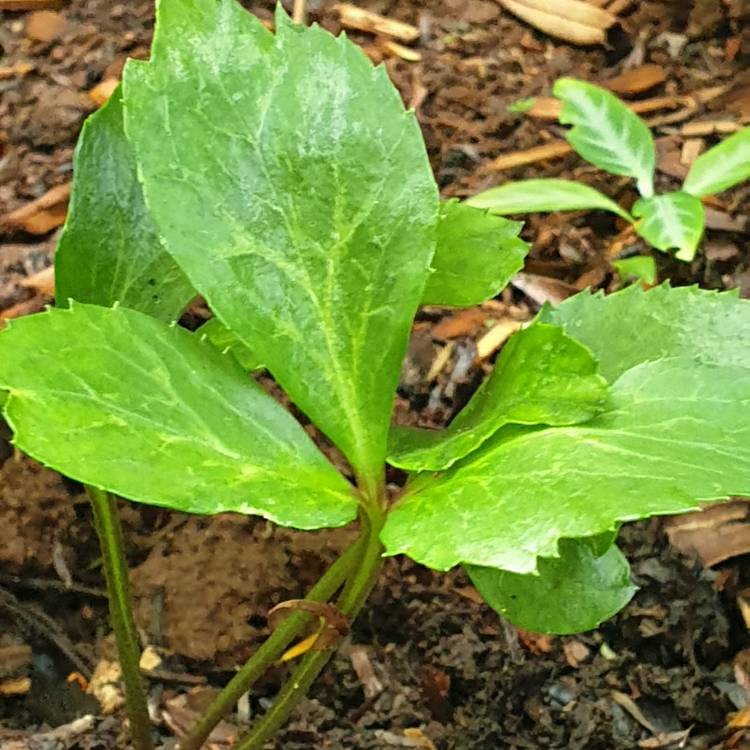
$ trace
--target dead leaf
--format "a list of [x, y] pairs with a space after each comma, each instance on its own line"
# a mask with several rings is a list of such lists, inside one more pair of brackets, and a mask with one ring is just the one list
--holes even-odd
[[[207, 687], [198, 687], [165, 701], [165, 705], [162, 711], [162, 717], [167, 727], [178, 737], [185, 736], [200, 716], [216, 696], [217, 690]], [[222, 719], [217, 725], [206, 740], [210, 745], [231, 746], [236, 740], [238, 731], [236, 727]]]
[[750, 223], [747, 216], [732, 216], [727, 213], [708, 206], [704, 206], [706, 227], [710, 229], [733, 232], [744, 233], [750, 233]]
[[32, 234], [45, 234], [63, 224], [67, 214], [67, 208], [71, 185], [67, 183], [53, 188], [35, 200], [7, 214], [0, 216], [0, 228], [21, 229]]
[[549, 302], [554, 305], [559, 304], [570, 296], [579, 291], [575, 286], [554, 278], [525, 273], [517, 273], [511, 280], [511, 284], [522, 292], [539, 305]]
[[505, 8], [529, 24], [551, 36], [582, 45], [606, 44], [606, 31], [617, 22], [617, 17], [608, 11], [581, 0], [496, 0]]
[[67, 0], [0, 0], [0, 11], [31, 11], [43, 9], [58, 9], [64, 6]]
[[418, 39], [420, 35], [419, 29], [413, 25], [391, 19], [348, 3], [337, 3], [332, 8], [339, 13], [340, 22], [343, 27], [388, 36], [406, 42], [412, 42]]
[[661, 65], [649, 63], [631, 69], [615, 77], [603, 82], [603, 86], [616, 93], [622, 95], [642, 93], [666, 81], [666, 72]]
[[485, 603], [483, 598], [476, 588], [472, 586], [466, 586], [462, 587], [456, 587], [453, 589], [456, 594], [476, 604], [481, 605]]
[[25, 29], [26, 36], [31, 40], [45, 43], [49, 43], [60, 37], [64, 32], [67, 24], [65, 18], [59, 13], [53, 10], [40, 10], [29, 14], [26, 20]]

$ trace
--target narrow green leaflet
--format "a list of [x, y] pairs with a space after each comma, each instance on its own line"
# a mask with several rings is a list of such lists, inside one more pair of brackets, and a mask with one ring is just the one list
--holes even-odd
[[349, 484], [322, 455], [293, 417], [251, 380], [233, 358], [220, 353], [202, 337], [126, 308], [106, 308], [75, 303], [70, 309], [55, 309], [15, 321], [0, 334], [0, 387], [11, 391], [4, 411], [19, 449], [70, 477], [130, 499], [188, 512], [212, 514], [224, 511], [261, 515], [281, 524], [304, 529], [343, 525], [355, 517], [357, 504]]
[[444, 431], [431, 431], [401, 427], [392, 430], [388, 461], [393, 465], [410, 470], [438, 470], [446, 468], [471, 452], [505, 424], [528, 424], [569, 425], [588, 420], [601, 410], [607, 396], [607, 383], [597, 372], [597, 363], [588, 349], [565, 334], [561, 328], [543, 323], [536, 323], [515, 334], [504, 347], [492, 372], [465, 407]]
[[653, 177], [656, 159], [653, 139], [647, 125], [620, 100], [607, 90], [583, 81], [563, 77], [554, 83], [553, 94], [564, 102], [559, 122], [573, 126], [566, 136], [568, 141], [580, 156], [601, 169], [619, 175], [631, 176], [637, 180], [640, 193], [647, 198], [653, 194]]
[[716, 194], [750, 178], [750, 126], [731, 136], [698, 157], [692, 165], [683, 185], [683, 190], [699, 197]]
[[220, 319], [263, 361], [295, 403], [340, 447], [370, 491], [381, 478], [393, 398], [413, 316], [421, 300], [434, 250], [439, 199], [418, 125], [382, 68], [374, 68], [359, 48], [344, 37], [336, 39], [320, 28], [294, 26], [279, 7], [275, 36], [233, 0], [170, 0], [157, 4], [157, 26], [150, 63], [129, 61], [124, 74], [126, 130], [135, 146], [149, 208], [167, 248]]
[[434, 304], [468, 306], [479, 304], [495, 296], [504, 289], [514, 274], [522, 268], [530, 246], [518, 237], [522, 224], [494, 216], [485, 211], [460, 203], [454, 199], [442, 203], [438, 226], [436, 251], [432, 261], [433, 271], [428, 279], [423, 298], [423, 304]]
[[561, 539], [559, 545], [560, 558], [538, 558], [538, 574], [519, 574], [480, 566], [467, 566], [467, 571], [473, 583], [490, 606], [515, 625], [531, 631], [559, 634], [580, 633], [594, 628], [624, 607], [637, 589], [631, 582], [629, 564], [617, 546], [611, 545], [601, 556], [594, 550], [588, 540]]
[[594, 188], [571, 180], [551, 178], [522, 180], [508, 183], [482, 192], [468, 199], [469, 205], [487, 209], [494, 213], [505, 215], [538, 212], [569, 211], [591, 209], [598, 209], [610, 211], [631, 222], [633, 218], [615, 202]]
[[656, 248], [663, 251], [677, 250], [676, 257], [686, 262], [693, 259], [703, 234], [704, 226], [704, 211], [701, 201], [696, 197], [685, 192], [679, 191], [640, 199], [633, 206], [633, 213], [639, 220], [636, 224], [636, 231]]
[[118, 303], [168, 321], [175, 320], [195, 294], [191, 285], [162, 245], [145, 205], [132, 147], [124, 135], [121, 93], [119, 87], [103, 107], [86, 120], [83, 127], [74, 158], [74, 179], [69, 213], [55, 256], [56, 297], [58, 306], [66, 306], [69, 299], [108, 306]]
[[224, 326], [218, 318], [214, 317], [209, 320], [200, 327], [196, 333], [201, 336], [205, 336], [208, 341], [219, 350], [231, 354], [246, 371], [261, 370], [264, 366], [250, 349], [241, 342], [235, 334]]
[[657, 279], [657, 270], [654, 258], [650, 256], [637, 255], [612, 261], [612, 265], [617, 271], [622, 281], [626, 282], [633, 279], [642, 280], [649, 284], [654, 284]]
[[645, 363], [629, 370], [613, 384], [608, 410], [583, 425], [539, 429], [507, 427], [495, 434], [481, 448], [443, 474], [422, 474], [414, 480], [390, 515], [381, 536], [388, 554], [403, 553], [432, 568], [444, 570], [462, 562], [520, 573], [535, 572], [538, 557], [556, 557], [559, 539], [593, 536], [613, 528], [617, 523], [656, 514], [683, 512], [703, 502], [750, 494], [750, 368], [702, 364], [690, 356]]
[[599, 362], [600, 373], [611, 383], [624, 372], [640, 363], [662, 358], [683, 356], [709, 363], [750, 367], [750, 301], [740, 300], [734, 292], [719, 293], [691, 287], [671, 288], [665, 284], [646, 292], [636, 284], [612, 295], [579, 293], [555, 308], [545, 307], [539, 317], [546, 322], [563, 326], [568, 334], [591, 349]]

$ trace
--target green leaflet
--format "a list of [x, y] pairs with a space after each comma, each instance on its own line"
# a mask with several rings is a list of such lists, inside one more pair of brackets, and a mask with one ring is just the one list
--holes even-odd
[[188, 280], [160, 244], [156, 230], [145, 206], [132, 148], [124, 133], [121, 94], [119, 87], [104, 106], [85, 121], [74, 157], [74, 180], [69, 213], [55, 256], [56, 297], [58, 306], [66, 306], [69, 299], [108, 306], [118, 303], [168, 321], [175, 320], [195, 294]]
[[580, 156], [601, 169], [615, 174], [635, 177], [640, 192], [645, 198], [653, 195], [653, 177], [656, 159], [653, 139], [647, 125], [620, 100], [608, 91], [592, 84], [569, 78], [563, 78], [556, 81], [553, 88], [553, 94], [564, 102], [559, 122], [574, 126], [566, 135], [568, 141]]
[[750, 178], [750, 126], [729, 137], [697, 158], [692, 165], [683, 185], [683, 190], [696, 196], [701, 197], [718, 193]]
[[701, 201], [696, 197], [685, 192], [672, 192], [638, 200], [632, 208], [634, 216], [640, 219], [636, 225], [637, 232], [658, 250], [667, 251], [677, 248], [676, 257], [687, 262], [693, 259], [703, 234], [704, 226], [704, 211]]
[[657, 277], [657, 271], [656, 264], [653, 257], [637, 255], [612, 261], [612, 265], [617, 271], [622, 281], [626, 282], [633, 279], [642, 280], [649, 284], [655, 284]]
[[433, 569], [445, 570], [461, 562], [528, 574], [537, 568], [537, 558], [557, 556], [559, 539], [592, 536], [613, 528], [617, 523], [657, 514], [684, 512], [703, 502], [750, 493], [750, 369], [744, 367], [702, 364], [689, 356], [641, 364], [627, 371], [613, 384], [608, 410], [583, 425], [538, 429], [507, 427], [495, 434], [479, 449], [443, 474], [423, 475], [414, 480], [390, 514], [381, 536], [388, 554], [404, 553]]
[[545, 307], [540, 314], [540, 320], [563, 326], [568, 334], [591, 349], [599, 362], [600, 373], [611, 383], [629, 369], [641, 363], [662, 358], [682, 356], [720, 365], [735, 365], [750, 368], [750, 301], [739, 300], [735, 293], [720, 293], [689, 287], [671, 288], [665, 284], [645, 292], [637, 284], [609, 296], [584, 292], [570, 298], [555, 308]]
[[612, 543], [601, 556], [594, 550], [588, 540], [560, 539], [558, 558], [538, 558], [538, 574], [521, 574], [477, 566], [466, 566], [472, 581], [488, 604], [517, 626], [536, 632], [568, 634], [591, 630], [625, 606], [636, 591], [630, 580], [630, 566], [620, 550]]
[[249, 371], [264, 369], [264, 366], [250, 349], [241, 342], [235, 334], [224, 326], [218, 318], [214, 317], [207, 321], [195, 332], [199, 335], [205, 336], [208, 341], [220, 351], [230, 353], [237, 361], [244, 370]]
[[220, 319], [263, 361], [295, 403], [341, 448], [371, 493], [381, 480], [392, 402], [413, 316], [420, 301], [433, 256], [439, 200], [415, 114], [407, 112], [383, 68], [374, 68], [358, 47], [343, 37], [336, 39], [318, 27], [294, 26], [279, 8], [275, 36], [233, 0], [172, 0], [159, 2], [151, 62], [129, 62], [124, 73], [126, 131], [135, 145], [148, 204], [167, 248]]
[[432, 263], [434, 269], [428, 279], [423, 296], [423, 304], [434, 304], [468, 306], [479, 304], [497, 295], [507, 284], [512, 276], [523, 267], [525, 257], [531, 247], [517, 236], [523, 224], [494, 216], [453, 199], [442, 203], [437, 232], [437, 244]]
[[393, 465], [415, 471], [445, 469], [475, 449], [506, 423], [527, 424], [569, 425], [588, 420], [601, 410], [607, 396], [607, 383], [597, 372], [597, 364], [589, 350], [565, 334], [559, 327], [537, 322], [514, 335], [503, 348], [492, 372], [465, 407], [444, 431], [430, 431], [404, 427], [392, 429], [388, 461]]
[[571, 180], [552, 178], [515, 181], [491, 188], [466, 200], [469, 205], [487, 209], [494, 213], [505, 215], [537, 212], [570, 211], [584, 209], [599, 209], [613, 212], [628, 221], [632, 221], [632, 217], [616, 203], [596, 189]]
[[126, 308], [104, 308], [76, 303], [70, 310], [55, 309], [15, 321], [0, 334], [0, 387], [11, 391], [5, 410], [17, 446], [31, 456], [77, 480], [135, 500], [188, 512], [212, 514], [224, 511], [258, 514], [281, 524], [305, 529], [342, 525], [356, 517], [357, 502], [350, 486], [315, 446], [298, 423], [284, 409], [247, 376], [233, 358], [222, 354], [200, 336]]

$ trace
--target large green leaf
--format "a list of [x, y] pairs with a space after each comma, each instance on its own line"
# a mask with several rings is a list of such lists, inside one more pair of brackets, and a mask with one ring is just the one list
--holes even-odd
[[553, 94], [564, 102], [560, 118], [560, 123], [574, 125], [566, 137], [571, 146], [585, 159], [601, 169], [615, 174], [634, 177], [643, 196], [648, 197], [653, 194], [653, 177], [656, 159], [653, 139], [647, 125], [620, 100], [607, 90], [586, 82], [563, 77], [554, 83]]
[[546, 322], [563, 326], [569, 335], [590, 348], [599, 362], [600, 373], [612, 383], [624, 372], [640, 363], [667, 357], [683, 356], [710, 363], [750, 367], [750, 301], [739, 300], [734, 292], [720, 293], [690, 287], [672, 288], [666, 285], [645, 291], [637, 284], [612, 295], [594, 294], [583, 292], [570, 298], [555, 308], [545, 307], [539, 317]]
[[479, 566], [467, 566], [467, 570], [474, 584], [490, 606], [516, 625], [530, 631], [560, 634], [576, 633], [592, 629], [621, 609], [632, 597], [636, 590], [630, 579], [630, 567], [625, 557], [615, 545], [610, 545], [602, 555], [586, 540], [561, 539], [559, 546], [560, 558], [539, 558], [537, 574], [520, 574]]
[[432, 263], [434, 269], [429, 278], [423, 296], [423, 303], [462, 306], [469, 306], [479, 304], [497, 295], [507, 284], [512, 276], [523, 267], [525, 257], [531, 247], [517, 236], [523, 224], [519, 222], [512, 222], [455, 200], [451, 200], [442, 204], [437, 231], [437, 244]]
[[211, 514], [223, 511], [258, 514], [290, 527], [313, 528], [345, 524], [355, 516], [357, 505], [351, 487], [323, 456], [292, 416], [250, 379], [231, 356], [221, 354], [203, 337], [126, 308], [105, 308], [75, 303], [71, 309], [50, 311], [15, 321], [0, 334], [0, 387], [11, 391], [5, 410], [17, 446], [31, 456], [73, 478], [131, 499], [190, 512]]
[[685, 191], [699, 197], [718, 193], [750, 178], [750, 126], [731, 136], [698, 157], [692, 165], [683, 185]]
[[652, 245], [661, 251], [677, 250], [676, 257], [687, 262], [693, 259], [703, 234], [704, 226], [704, 211], [701, 201], [696, 197], [685, 192], [672, 192], [638, 200], [634, 205], [632, 210], [635, 217], [640, 218], [636, 225], [637, 232]]
[[103, 107], [86, 120], [74, 156], [74, 179], [69, 213], [55, 256], [55, 275], [57, 304], [64, 307], [69, 299], [108, 306], [118, 303], [168, 321], [176, 319], [195, 294], [190, 283], [163, 247], [145, 205], [132, 147], [124, 135], [121, 93], [119, 87]]
[[641, 364], [627, 371], [613, 384], [608, 410], [583, 425], [568, 427], [533, 428], [505, 427], [479, 449], [443, 474], [421, 474], [409, 486], [388, 518], [382, 537], [388, 554], [404, 553], [433, 569], [445, 570], [461, 562], [524, 573], [535, 571], [538, 557], [556, 557], [560, 538], [589, 537], [614, 528], [617, 523], [657, 514], [684, 512], [703, 502], [723, 499], [731, 495], [750, 494], [750, 368], [703, 364], [688, 356]]
[[597, 363], [588, 349], [565, 334], [561, 328], [543, 323], [537, 323], [515, 334], [504, 347], [490, 375], [446, 430], [430, 431], [404, 427], [392, 429], [388, 461], [395, 466], [411, 470], [438, 470], [446, 468], [471, 452], [506, 423], [568, 425], [588, 420], [601, 410], [607, 395], [607, 383], [597, 372]]
[[482, 192], [468, 199], [468, 204], [502, 215], [518, 214], [536, 212], [571, 211], [585, 209], [598, 209], [610, 211], [629, 221], [633, 221], [630, 215], [616, 203], [597, 190], [584, 184], [571, 180], [552, 178], [545, 178], [510, 182]]
[[299, 407], [341, 448], [371, 492], [380, 479], [394, 394], [413, 316], [421, 299], [434, 249], [439, 199], [415, 115], [407, 111], [383, 68], [374, 68], [359, 48], [344, 37], [336, 39], [319, 27], [295, 27], [278, 6], [275, 36], [233, 0], [168, 0], [157, 5], [157, 26], [150, 63], [129, 61], [124, 74], [126, 130], [136, 148], [147, 202], [166, 246], [222, 322], [256, 353]]

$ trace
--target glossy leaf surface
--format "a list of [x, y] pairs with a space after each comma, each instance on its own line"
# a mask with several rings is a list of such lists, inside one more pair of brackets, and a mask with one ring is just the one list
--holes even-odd
[[55, 285], [58, 306], [66, 306], [69, 299], [106, 306], [118, 303], [168, 321], [177, 319], [195, 293], [188, 280], [162, 246], [145, 204], [132, 147], [124, 133], [121, 94], [119, 87], [104, 106], [85, 121], [74, 157], [74, 181], [68, 217], [55, 256]]
[[464, 408], [444, 431], [430, 431], [404, 427], [392, 430], [389, 463], [413, 471], [445, 469], [471, 452], [505, 424], [528, 424], [570, 425], [588, 420], [601, 410], [607, 395], [607, 383], [597, 372], [597, 364], [589, 350], [569, 337], [559, 327], [541, 323], [536, 323], [514, 335], [503, 348], [492, 372]]
[[426, 565], [442, 571], [462, 562], [524, 573], [535, 571], [538, 557], [555, 557], [560, 538], [589, 537], [612, 529], [620, 522], [657, 514], [684, 512], [700, 503], [750, 493], [750, 368], [701, 364], [690, 356], [645, 363], [627, 371], [613, 385], [607, 410], [585, 424], [568, 427], [533, 428], [507, 427], [498, 432], [479, 449], [444, 473], [416, 477], [390, 515], [382, 535], [388, 554], [404, 553]]
[[639, 219], [636, 225], [636, 229], [640, 235], [656, 248], [663, 251], [678, 250], [675, 254], [678, 259], [689, 261], [693, 259], [703, 234], [704, 226], [704, 211], [701, 201], [696, 197], [685, 192], [673, 192], [638, 200], [633, 207], [633, 215]]
[[571, 180], [551, 178], [514, 181], [482, 192], [466, 200], [470, 205], [487, 209], [494, 213], [505, 215], [539, 212], [570, 211], [586, 209], [596, 209], [610, 211], [631, 222], [631, 216], [615, 202], [599, 191], [587, 185]]
[[631, 582], [629, 564], [617, 546], [612, 545], [600, 556], [587, 540], [562, 539], [559, 546], [560, 557], [538, 559], [538, 574], [518, 574], [486, 567], [466, 566], [472, 581], [488, 604], [516, 626], [535, 632], [567, 634], [591, 630], [625, 606], [637, 589]]
[[419, 128], [382, 68], [374, 68], [359, 48], [344, 37], [336, 39], [319, 27], [295, 27], [279, 9], [275, 36], [234, 0], [173, 0], [159, 3], [151, 62], [129, 62], [124, 73], [126, 129], [136, 148], [148, 205], [167, 247], [218, 317], [263, 361], [295, 403], [341, 448], [371, 492], [380, 481], [393, 398], [412, 320], [423, 293], [434, 249], [439, 200]]
[[556, 80], [553, 89], [553, 94], [564, 102], [559, 122], [574, 126], [566, 135], [567, 140], [580, 156], [601, 169], [619, 175], [631, 176], [637, 180], [639, 192], [646, 197], [653, 195], [653, 179], [656, 157], [653, 139], [647, 125], [619, 99], [607, 90], [583, 81], [567, 78]]
[[428, 279], [423, 298], [423, 303], [461, 306], [469, 306], [479, 304], [495, 296], [504, 289], [514, 274], [522, 268], [530, 246], [518, 237], [522, 225], [454, 200], [442, 203], [437, 232], [437, 247], [432, 261], [433, 271]]
[[635, 285], [609, 296], [584, 292], [570, 298], [555, 308], [545, 307], [539, 316], [542, 320], [564, 327], [568, 334], [591, 349], [598, 361], [601, 374], [611, 383], [629, 369], [643, 362], [665, 358], [684, 356], [699, 361], [721, 365], [736, 365], [750, 368], [750, 301], [741, 300], [732, 292], [720, 293], [689, 287], [671, 288], [665, 285], [646, 291]]
[[746, 127], [699, 156], [692, 165], [683, 185], [683, 190], [699, 197], [719, 193], [750, 178], [750, 127]]
[[76, 304], [69, 310], [54, 309], [18, 320], [0, 333], [0, 387], [11, 391], [5, 410], [17, 446], [36, 459], [77, 480], [135, 500], [189, 512], [211, 514], [226, 511], [261, 515], [284, 525], [305, 528], [342, 525], [356, 516], [357, 504], [350, 485], [323, 456], [292, 416], [250, 379], [230, 355], [223, 355], [202, 337], [125, 308], [107, 308]]

